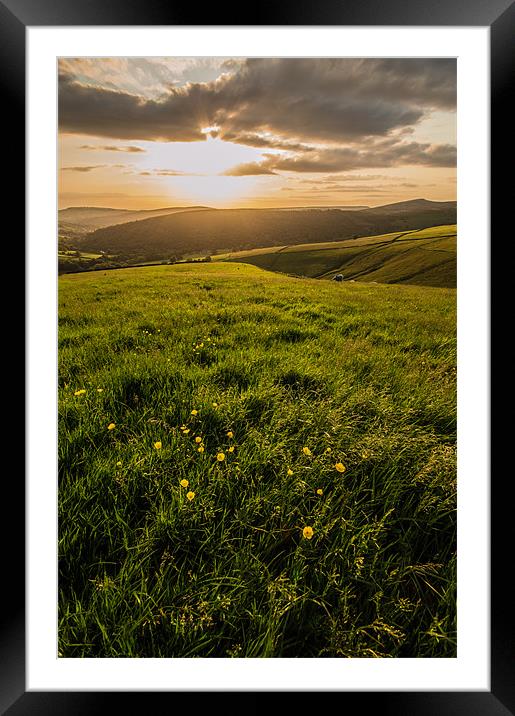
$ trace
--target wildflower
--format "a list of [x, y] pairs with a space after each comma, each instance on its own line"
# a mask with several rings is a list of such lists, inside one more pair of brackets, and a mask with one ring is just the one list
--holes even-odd
[[287, 472], [288, 477], [289, 476], [292, 476], [293, 475], [293, 471], [289, 468]]
[[216, 408], [218, 407], [218, 403], [214, 402], [213, 401], [212, 405], [215, 409]]
[[195, 409], [194, 408], [191, 412], [191, 415], [196, 416], [198, 413], [199, 412]]
[[228, 452], [230, 453], [234, 452], [234, 446], [230, 446], [232, 447], [229, 447]]
[[339, 462], [335, 464], [335, 468], [338, 472], [342, 473], [345, 472], [346, 468], [341, 462]]
[[194, 496], [195, 498], [195, 493], [193, 491], [189, 491], [186, 496], [189, 501], [193, 500]]
[[189, 434], [190, 430], [191, 429], [185, 428], [183, 430], [183, 434], [185, 435]]
[[103, 392], [103, 388], [97, 388], [97, 392]]
[[81, 389], [74, 392], [75, 397], [86, 393], [86, 389]]
[[204, 452], [204, 448], [201, 444], [201, 446], [199, 446], [198, 451], [199, 453], [203, 453]]
[[312, 527], [308, 526], [307, 526], [303, 528], [303, 537], [309, 540], [310, 539], [313, 537], [313, 531]]
[[316, 490], [316, 493], [319, 495], [323, 495], [323, 489], [320, 488]]
[[227, 433], [227, 437], [231, 439], [233, 438], [233, 433], [234, 432], [230, 431], [228, 432]]
[[225, 460], [225, 455], [223, 452], [219, 452], [216, 457], [217, 457], [217, 461], [221, 462]]
[[195, 442], [197, 443], [201, 443], [202, 442], [202, 438], [198, 436], [195, 438]]
[[162, 445], [163, 444], [159, 441], [155, 442], [154, 445], [155, 449], [161, 449]]
[[119, 460], [116, 464], [117, 468], [118, 467], [122, 466], [122, 462], [120, 461]]
[[180, 485], [185, 488], [188, 487], [189, 483], [187, 479], [183, 479], [180, 481]]
[[309, 448], [307, 447], [303, 447], [303, 453], [307, 456], [311, 456], [312, 454]]
[[111, 431], [112, 430], [116, 427], [115, 424], [116, 423], [111, 422], [113, 423], [110, 423], [107, 427], [107, 429]]
[[329, 446], [325, 451], [326, 454], [330, 454], [332, 451], [332, 450]]

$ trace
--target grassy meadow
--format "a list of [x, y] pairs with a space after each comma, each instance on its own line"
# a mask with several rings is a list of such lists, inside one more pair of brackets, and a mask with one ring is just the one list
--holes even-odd
[[456, 255], [457, 247], [456, 224], [425, 228], [421, 230], [404, 231], [340, 241], [260, 248], [253, 250], [229, 253], [216, 257], [222, 260], [244, 262], [266, 269], [301, 276], [325, 279], [332, 279], [335, 274], [341, 273], [345, 280], [374, 281], [380, 283], [403, 283], [452, 288], [456, 288]]
[[456, 651], [456, 291], [449, 288], [322, 281], [288, 276], [241, 263], [214, 262], [68, 274], [59, 277], [59, 655], [65, 657], [455, 657]]

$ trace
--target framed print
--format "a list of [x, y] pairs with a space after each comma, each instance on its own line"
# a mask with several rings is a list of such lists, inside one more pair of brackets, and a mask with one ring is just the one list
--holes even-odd
[[12, 604], [2, 625], [2, 708], [10, 714], [102, 712], [122, 692], [171, 703], [177, 692], [247, 700], [252, 692], [338, 692], [343, 701], [399, 713], [509, 713], [515, 710], [511, 673], [514, 646], [505, 638], [510, 611], [500, 578], [507, 533], [506, 502], [490, 478], [489, 357], [490, 224], [508, 191], [498, 180], [490, 197], [490, 164], [508, 161], [489, 139], [505, 132], [507, 87], [512, 68], [513, 4], [429, 6], [398, 3], [282, 8], [225, 25], [210, 10], [199, 26], [188, 9], [146, 4], [76, 5], [4, 1], [0, 4], [2, 75], [8, 114], [10, 166], [21, 168], [22, 146], [26, 147], [26, 191], [11, 192], [26, 216], [27, 412], [25, 501], [19, 484], [10, 483], [9, 503], [25, 511], [25, 533], [8, 556]]

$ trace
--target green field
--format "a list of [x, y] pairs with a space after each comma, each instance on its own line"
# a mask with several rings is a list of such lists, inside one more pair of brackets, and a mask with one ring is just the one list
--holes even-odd
[[374, 281], [380, 283], [406, 283], [451, 288], [456, 286], [456, 224], [428, 228], [417, 231], [398, 232], [343, 241], [289, 246], [279, 246], [225, 254], [215, 257], [219, 260], [245, 262], [265, 269], [294, 275], [330, 279], [337, 273], [343, 274], [345, 280]]
[[334, 282], [284, 276], [244, 264], [215, 262], [62, 275], [59, 283], [59, 656], [69, 657], [456, 657], [456, 291], [447, 288]]

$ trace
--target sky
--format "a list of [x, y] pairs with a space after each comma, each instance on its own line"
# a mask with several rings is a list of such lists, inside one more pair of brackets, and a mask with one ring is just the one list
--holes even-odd
[[456, 200], [456, 60], [437, 58], [305, 58], [116, 57], [110, 58], [60, 58], [59, 63], [59, 207], [94, 206], [137, 209], [198, 205], [226, 208], [243, 207], [374, 206], [417, 198], [439, 201]]

